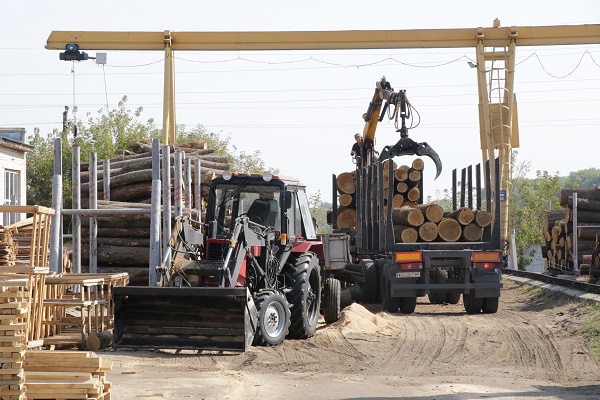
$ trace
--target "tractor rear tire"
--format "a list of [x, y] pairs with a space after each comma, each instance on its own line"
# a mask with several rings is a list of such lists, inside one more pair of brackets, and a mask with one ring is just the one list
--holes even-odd
[[341, 282], [335, 278], [327, 278], [325, 282], [323, 294], [323, 315], [326, 323], [328, 324], [333, 323], [339, 320], [341, 315]]
[[482, 307], [482, 309], [483, 313], [488, 314], [496, 313], [498, 311], [499, 305], [499, 297], [491, 297], [487, 298], [483, 298]]
[[368, 259], [360, 260], [360, 265], [362, 266], [363, 278], [363, 292], [362, 299], [364, 303], [375, 303], [377, 296], [377, 268], [375, 264], [372, 260]]
[[399, 304], [400, 312], [404, 314], [411, 314], [415, 312], [417, 301], [417, 297], [401, 297], [400, 300]]
[[258, 317], [257, 330], [252, 344], [260, 346], [276, 346], [283, 342], [288, 333], [290, 324], [290, 314], [289, 303], [283, 294], [277, 290], [267, 289], [263, 289], [256, 296], [255, 303]]
[[[440, 267], [434, 267], [432, 270], [432, 282], [438, 284], [444, 284], [448, 283], [448, 271]], [[449, 291], [437, 290], [430, 290], [432, 291], [428, 294], [429, 300], [432, 304], [443, 304], [446, 300], [447, 295]]]
[[383, 270], [381, 276], [381, 302], [383, 310], [393, 313], [397, 312], [400, 305], [400, 298], [391, 296], [391, 285], [388, 274], [389, 274], [390, 270], [389, 266], [386, 265]]
[[288, 302], [292, 305], [291, 312], [291, 322], [288, 337], [294, 339], [305, 339], [313, 336], [317, 327], [320, 308], [321, 294], [321, 281], [320, 272], [317, 255], [311, 252], [307, 252], [298, 257], [294, 265], [284, 268], [284, 274], [286, 279], [286, 283], [290, 286], [291, 290], [287, 295]]
[[463, 301], [465, 310], [467, 314], [477, 314], [481, 312], [483, 303], [483, 298], [476, 298], [474, 294], [463, 293]]

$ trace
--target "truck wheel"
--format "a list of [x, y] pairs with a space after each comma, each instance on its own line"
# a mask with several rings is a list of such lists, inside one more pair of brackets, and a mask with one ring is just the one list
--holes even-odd
[[377, 275], [377, 291], [375, 300], [376, 304], [381, 302], [381, 277], [383, 269], [386, 263], [386, 259], [378, 259], [374, 261], [375, 263]]
[[328, 324], [338, 321], [340, 317], [341, 313], [341, 284], [339, 280], [334, 278], [326, 278], [323, 294], [323, 304], [324, 308], [323, 312], [325, 321]]
[[459, 300], [460, 302], [461, 292], [457, 290], [447, 291], [446, 302], [446, 303], [451, 304], [458, 304]]
[[479, 313], [482, 309], [483, 299], [481, 298], [476, 298], [474, 294], [469, 294], [463, 293], [463, 301], [465, 310], [467, 314], [475, 314]]
[[400, 300], [399, 304], [400, 312], [404, 314], [412, 314], [415, 310], [417, 301], [417, 297], [401, 297]]
[[[432, 276], [431, 277], [432, 282], [438, 284], [446, 284], [448, 281], [448, 271], [442, 268], [438, 267], [434, 267], [431, 272]], [[429, 300], [432, 304], [443, 304], [446, 300], [447, 295], [449, 291], [437, 290], [431, 290], [428, 296]]]
[[256, 294], [255, 304], [258, 316], [258, 325], [253, 344], [263, 346], [274, 346], [283, 342], [288, 332], [290, 324], [290, 314], [289, 305], [284, 295], [277, 290], [265, 289]]
[[316, 331], [320, 307], [321, 293], [321, 282], [318, 261], [316, 254], [312, 253], [304, 253], [297, 260], [295, 265], [284, 268], [284, 273], [291, 290], [287, 295], [287, 299], [292, 306], [291, 313], [291, 321], [289, 333], [289, 337], [295, 339], [302, 339], [312, 337]]
[[390, 270], [387, 264], [382, 271], [381, 280], [381, 300], [382, 308], [387, 311], [391, 313], [397, 312], [400, 304], [400, 298], [394, 297], [391, 296], [391, 285], [388, 274]]
[[482, 307], [482, 312], [488, 314], [495, 313], [498, 311], [499, 303], [499, 298], [497, 297], [492, 297], [488, 298], [483, 298]]
[[375, 264], [372, 260], [366, 259], [360, 261], [360, 265], [362, 266], [363, 278], [363, 294], [362, 298], [363, 302], [368, 303], [374, 303], [376, 299], [377, 295], [377, 272]]

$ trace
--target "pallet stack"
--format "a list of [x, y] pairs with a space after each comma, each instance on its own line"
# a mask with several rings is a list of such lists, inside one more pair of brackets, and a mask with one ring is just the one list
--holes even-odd
[[18, 250], [17, 244], [13, 242], [11, 229], [5, 228], [7, 227], [0, 226], [0, 267], [5, 266], [14, 266]]
[[13, 400], [26, 399], [23, 391], [25, 380], [23, 368], [23, 361], [27, 345], [28, 323], [27, 319], [28, 311], [27, 307], [31, 300], [27, 278], [13, 278], [1, 277], [0, 282], [0, 356], [2, 360], [0, 375], [0, 399]]
[[[587, 275], [594, 264], [593, 255], [597, 246], [597, 237], [600, 232], [600, 188], [593, 189], [562, 189], [560, 195], [560, 204], [563, 209], [547, 211], [542, 232], [546, 250], [546, 256], [549, 268], [570, 271], [574, 270], [574, 261], [573, 236], [577, 234], [577, 248], [579, 271]], [[577, 227], [573, 223], [573, 192], [577, 192]]]
[[96, 399], [111, 400], [111, 387], [110, 382], [106, 380], [106, 372], [112, 369], [112, 363], [107, 362], [93, 352], [69, 351], [60, 351], [56, 350], [46, 351], [27, 351], [24, 358], [25, 393], [27, 399]]

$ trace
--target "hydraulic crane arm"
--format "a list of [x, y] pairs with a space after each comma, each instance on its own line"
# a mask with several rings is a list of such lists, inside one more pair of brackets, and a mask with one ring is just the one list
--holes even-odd
[[396, 93], [384, 76], [376, 85], [375, 93], [363, 118], [365, 122], [365, 126], [363, 130], [363, 142], [361, 158], [364, 166], [371, 164], [374, 159], [374, 147], [375, 135], [378, 122], [382, 121], [389, 108], [390, 104], [395, 106], [390, 118], [394, 119], [401, 118], [401, 127], [396, 131], [400, 133], [400, 139], [396, 144], [384, 146], [379, 159], [381, 161], [397, 156], [408, 155], [429, 156], [434, 162], [436, 167], [436, 179], [442, 171], [442, 162], [438, 155], [426, 142], [418, 143], [408, 137], [408, 128], [406, 125], [406, 120], [409, 116], [409, 104], [406, 98], [406, 92], [402, 90]]

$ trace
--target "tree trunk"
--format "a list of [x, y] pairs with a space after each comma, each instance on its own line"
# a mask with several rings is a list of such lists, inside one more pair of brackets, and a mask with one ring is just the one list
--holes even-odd
[[394, 231], [394, 235], [396, 243], [415, 243], [418, 238], [418, 234], [417, 230], [413, 227], [406, 226], [400, 225], [396, 225], [393, 227]]
[[[583, 198], [578, 198], [577, 209], [580, 210], [589, 211], [600, 212], [600, 202], [599, 200], [595, 200]], [[572, 208], [573, 207], [572, 200], [572, 196], [569, 196], [568, 201], [568, 206]]]
[[394, 173], [394, 176], [397, 181], [402, 182], [406, 181], [408, 178], [408, 171], [410, 167], [406, 165], [402, 165], [396, 169]]
[[112, 331], [107, 330], [102, 332], [94, 332], [90, 333], [86, 339], [85, 344], [85, 350], [90, 351], [97, 351], [108, 347], [112, 345], [113, 335]]
[[492, 220], [492, 214], [489, 212], [481, 210], [476, 210], [474, 214], [474, 221], [479, 227], [484, 228], [491, 224]]
[[592, 228], [579, 225], [577, 229], [577, 233], [578, 233], [577, 237], [580, 239], [584, 239], [593, 240], [595, 241], [597, 234], [600, 234], [600, 228]]
[[392, 210], [392, 221], [394, 225], [401, 225], [417, 227], [424, 223], [424, 218], [423, 213], [419, 210], [415, 208], [409, 207], [400, 207]]
[[[148, 266], [149, 264], [149, 256], [150, 250], [146, 247], [132, 247], [110, 246], [99, 246], [98, 248], [97, 257], [98, 263], [107, 266]], [[89, 246], [82, 246], [82, 260], [89, 261]]]
[[577, 215], [577, 220], [579, 224], [579, 222], [586, 223], [600, 223], [600, 212], [578, 210]]
[[424, 166], [424, 162], [421, 158], [417, 158], [413, 160], [412, 165], [412, 169], [420, 171], [423, 170]]
[[336, 179], [337, 187], [340, 194], [353, 194], [355, 190], [355, 179], [354, 172], [345, 172], [338, 175]]
[[408, 189], [408, 185], [405, 183], [407, 182], [398, 182], [396, 186], [396, 191], [399, 193], [405, 193]]
[[470, 209], [466, 207], [463, 207], [459, 209], [454, 211], [444, 213], [444, 217], [454, 219], [458, 221], [461, 225], [465, 226], [473, 222], [474, 218], [474, 212]]
[[[109, 246], [132, 247], [150, 247], [150, 238], [122, 237], [116, 237], [112, 238], [102, 237], [98, 237], [97, 242], [98, 246]], [[149, 231], [148, 234], [149, 237]]]
[[472, 223], [465, 226], [462, 233], [461, 238], [463, 241], [472, 242], [477, 242], [481, 241], [482, 235], [483, 233], [482, 228], [475, 223]]
[[462, 228], [458, 221], [454, 219], [450, 218], [443, 218], [438, 224], [439, 237], [446, 242], [455, 242], [459, 240], [461, 236], [462, 232]]
[[346, 207], [350, 206], [354, 204], [354, 196], [351, 194], [343, 194], [339, 196], [339, 204]]
[[412, 184], [416, 184], [420, 179], [421, 181], [421, 175], [422, 177], [421, 171], [417, 170], [409, 170], [408, 179], [410, 181], [414, 183]]
[[337, 224], [339, 228], [356, 228], [356, 210], [354, 209], [348, 208], [339, 213], [337, 220]]
[[[110, 237], [115, 238], [122, 237], [149, 238], [150, 234], [150, 228], [97, 228], [97, 237]], [[82, 229], [82, 237], [89, 237], [89, 229]]]
[[428, 204], [418, 205], [416, 208], [422, 211], [426, 219], [427, 220], [432, 222], [437, 223], [442, 220], [443, 216], [443, 211], [442, 207], [434, 203], [430, 203], [432, 204]]
[[577, 192], [578, 199], [587, 199], [591, 200], [600, 201], [600, 189], [597, 188], [593, 189], [562, 189], [560, 195], [560, 205], [564, 207], [568, 206], [569, 201], [569, 197], [572, 197], [573, 193]]
[[421, 194], [419, 189], [418, 187], [414, 187], [410, 189], [406, 195], [406, 198], [410, 201], [414, 201], [415, 203], [418, 199], [419, 200]]
[[401, 194], [395, 194], [392, 200], [392, 208], [401, 208], [405, 200], [403, 195]]
[[438, 227], [436, 223], [434, 222], [429, 221], [424, 223], [419, 227], [419, 238], [423, 240], [423, 241], [430, 242], [436, 239], [438, 235]]

